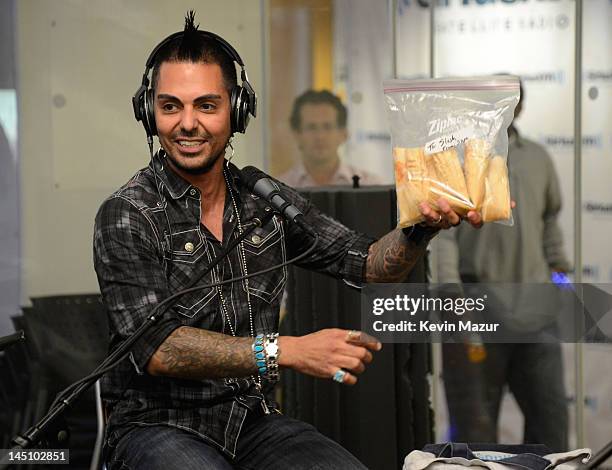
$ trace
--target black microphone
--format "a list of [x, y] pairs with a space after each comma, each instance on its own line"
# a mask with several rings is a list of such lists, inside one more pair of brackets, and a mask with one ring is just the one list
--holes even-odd
[[270, 177], [264, 172], [253, 166], [247, 166], [241, 169], [242, 178], [249, 190], [269, 203], [277, 211], [288, 220], [294, 223], [307, 233], [314, 237], [316, 236], [316, 232], [304, 221], [304, 217], [300, 210], [284, 198]]

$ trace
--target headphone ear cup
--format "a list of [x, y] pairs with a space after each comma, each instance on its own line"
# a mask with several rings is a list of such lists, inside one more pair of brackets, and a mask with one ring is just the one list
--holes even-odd
[[144, 113], [144, 97], [146, 93], [147, 88], [145, 85], [141, 85], [133, 96], [132, 101], [133, 110], [136, 121], [142, 121]]
[[248, 124], [249, 117], [248, 114], [248, 101], [245, 89], [240, 86], [235, 86], [232, 91], [231, 100], [231, 127], [232, 133], [238, 132], [240, 133], [244, 133]]
[[148, 89], [145, 94], [144, 103], [143, 124], [148, 135], [152, 136], [157, 135], [157, 129], [155, 120], [154, 107], [154, 89]]

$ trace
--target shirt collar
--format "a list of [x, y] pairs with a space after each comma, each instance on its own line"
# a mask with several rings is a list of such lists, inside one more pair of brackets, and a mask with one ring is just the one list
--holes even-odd
[[[160, 149], [154, 156], [152, 162], [149, 163], [149, 168], [157, 175], [159, 190], [163, 191], [164, 187], [173, 199], [178, 199], [183, 197], [193, 186], [181, 176], [177, 174], [167, 162], [167, 156], [164, 150]], [[225, 167], [229, 177], [229, 182], [233, 190], [238, 194], [240, 183], [241, 185], [240, 173], [237, 167], [228, 161], [225, 161]]]
[[[340, 159], [338, 167], [330, 179], [330, 184], [335, 185], [344, 183], [348, 184], [352, 184], [352, 179], [354, 172], [352, 168], [341, 160]], [[305, 167], [301, 159], [295, 164], [295, 172], [299, 180], [298, 186], [306, 184], [315, 184], [313, 179]]]
[[333, 180], [337, 182], [345, 182], [348, 184], [352, 184], [353, 180], [353, 177], [355, 173], [351, 167], [340, 160], [339, 165], [334, 175]]

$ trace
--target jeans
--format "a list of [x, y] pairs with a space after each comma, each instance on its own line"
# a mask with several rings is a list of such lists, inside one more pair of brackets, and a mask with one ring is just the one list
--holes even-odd
[[322, 435], [311, 425], [277, 414], [256, 417], [246, 421], [238, 441], [236, 456], [233, 460], [195, 434], [178, 428], [163, 425], [139, 426], [132, 429], [119, 440], [107, 459], [109, 470], [171, 470], [209, 469], [228, 470], [233, 469], [300, 470], [305, 469], [321, 470], [366, 469], [352, 454], [335, 442]]
[[468, 359], [465, 344], [443, 344], [443, 373], [451, 427], [450, 440], [457, 442], [496, 442], [498, 418], [502, 396], [506, 383], [514, 396], [525, 418], [523, 442], [543, 444], [555, 452], [566, 452], [568, 444], [568, 415], [560, 348], [559, 344], [484, 344], [487, 358], [482, 362], [473, 362]]

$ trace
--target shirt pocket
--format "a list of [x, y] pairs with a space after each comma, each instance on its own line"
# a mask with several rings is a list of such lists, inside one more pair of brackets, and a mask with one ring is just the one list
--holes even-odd
[[[173, 293], [183, 289], [192, 282], [193, 277], [197, 274], [199, 265], [208, 265], [211, 260], [210, 254], [207, 249], [204, 237], [198, 228], [173, 233], [172, 238], [168, 237], [168, 241], [172, 248], [172, 255], [170, 285], [174, 287]], [[192, 318], [214, 299], [216, 292], [215, 288], [204, 288], [186, 294], [180, 297], [175, 305], [176, 311], [185, 317]], [[199, 281], [196, 285], [211, 284], [212, 278], [208, 275]]]
[[[256, 228], [250, 235], [246, 237], [243, 243], [248, 271], [249, 275], [282, 263], [286, 262], [286, 252], [284, 228], [282, 223], [276, 216], [264, 227]], [[287, 276], [287, 266], [283, 267], [267, 273], [249, 278], [248, 283], [248, 290], [250, 294], [271, 304], [283, 290]], [[247, 283], [243, 283], [244, 288]]]

